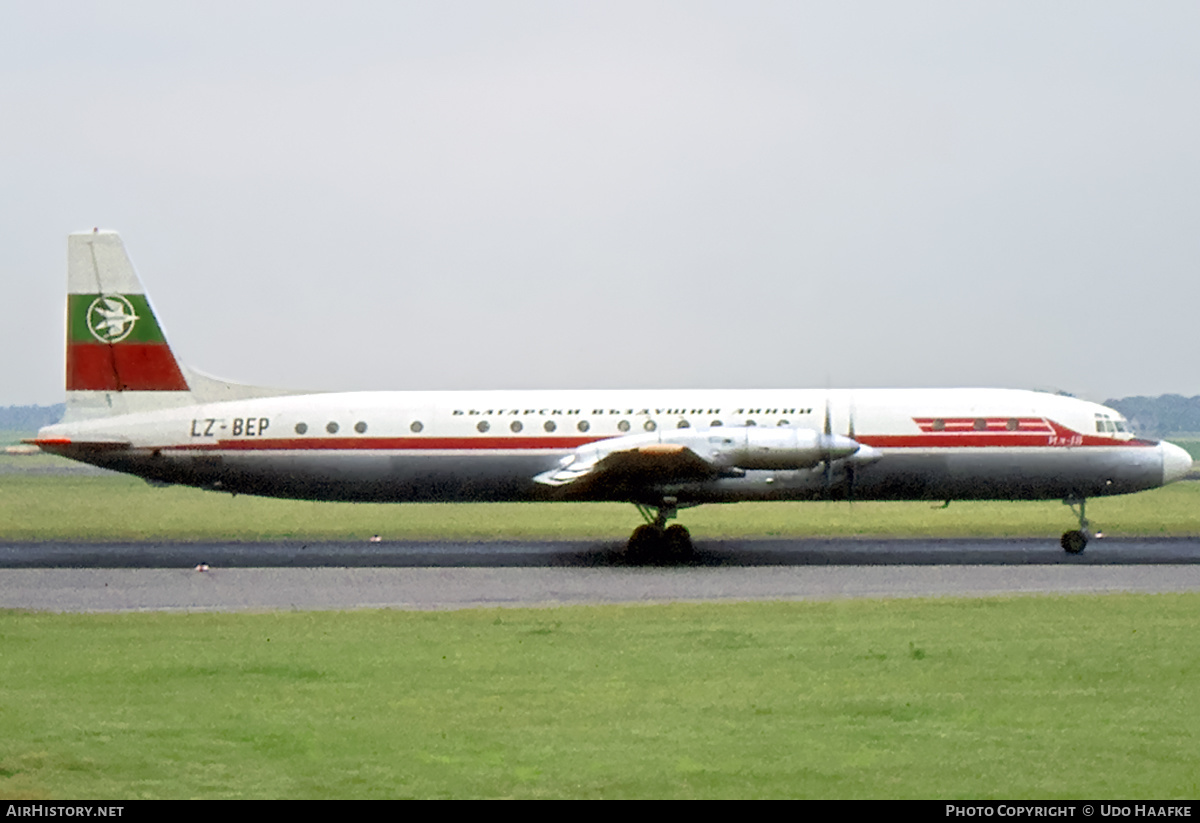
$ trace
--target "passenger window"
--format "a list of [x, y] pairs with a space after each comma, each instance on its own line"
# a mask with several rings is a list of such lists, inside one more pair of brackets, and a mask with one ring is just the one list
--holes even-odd
[[685, 429], [690, 428], [690, 423], [685, 419], [679, 421], [677, 428], [681, 429]]
[[653, 420], [647, 420], [644, 424], [644, 429], [647, 431], [652, 431], [656, 430], [657, 426], [656, 422]]
[[484, 420], [485, 421], [480, 421], [477, 425], [477, 429], [480, 433], [484, 433], [490, 430], [490, 425], [488, 421]]
[[300, 435], [304, 435], [308, 430], [307, 423], [301, 422], [296, 424], [295, 428], [295, 432]]
[[522, 431], [524, 425], [519, 421], [513, 421], [510, 426], [510, 430], [514, 433], [518, 433]]
[[631, 427], [630, 423], [626, 419], [619, 422], [617, 427], [619, 431], [624, 432], [628, 432]]
[[985, 419], [981, 418], [974, 419], [973, 427], [975, 431], [984, 431], [987, 427], [987, 423]]
[[1019, 426], [1019, 421], [1015, 418], [1009, 418], [1006, 423], [1006, 429], [1009, 431], [1014, 431], [1018, 430]]
[[423, 429], [423, 424], [419, 421], [414, 421], [410, 426], [410, 430], [414, 433], [420, 433]]
[[945, 427], [945, 423], [944, 419], [939, 418], [934, 420], [932, 425], [933, 431], [938, 432], [944, 431]]
[[362, 434], [366, 432], [368, 428], [366, 422], [360, 421], [355, 424], [354, 428], [357, 433]]
[[339, 427], [338, 423], [331, 421], [326, 425], [326, 431], [330, 434], [334, 434], [339, 431]]
[[577, 425], [577, 429], [581, 432], [587, 432], [590, 428], [589, 422], [585, 420], [581, 420]]
[[556, 428], [556, 424], [553, 420], [549, 420], [544, 423], [544, 430], [549, 433], [555, 432]]

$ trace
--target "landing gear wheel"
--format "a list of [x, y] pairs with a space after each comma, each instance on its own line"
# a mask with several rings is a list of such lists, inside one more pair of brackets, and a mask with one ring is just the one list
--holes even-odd
[[633, 560], [638, 561], [654, 556], [660, 551], [663, 543], [663, 532], [651, 524], [645, 524], [635, 529], [627, 544], [626, 556]]
[[1083, 530], [1072, 530], [1064, 533], [1061, 538], [1060, 544], [1065, 551], [1070, 554], [1078, 554], [1083, 552], [1088, 542], [1088, 536]]
[[667, 522], [677, 516], [678, 500], [672, 496], [664, 496], [658, 506], [639, 502], [634, 503], [646, 523], [634, 530], [626, 546], [625, 557], [632, 562], [650, 562], [669, 561], [689, 557], [693, 551], [689, 531], [679, 523], [668, 527]]
[[686, 557], [692, 553], [693, 547], [689, 531], [683, 525], [675, 524], [666, 529], [663, 536], [668, 554], [673, 557]]

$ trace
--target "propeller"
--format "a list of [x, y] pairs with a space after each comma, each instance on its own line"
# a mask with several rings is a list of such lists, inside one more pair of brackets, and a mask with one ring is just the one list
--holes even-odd
[[[853, 461], [847, 460], [845, 467], [847, 482], [846, 498], [849, 502], [853, 502], [854, 491], [855, 487], [856, 473], [855, 465]], [[855, 409], [853, 401], [853, 397], [851, 397], [849, 405], [849, 413], [848, 436], [851, 440], [856, 440], [855, 423]]]
[[832, 436], [831, 405], [829, 393], [827, 390], [825, 401], [824, 432], [826, 439], [826, 450], [823, 461], [824, 467], [824, 477], [826, 496], [828, 499], [832, 486], [832, 457], [828, 445]]
[[[828, 391], [826, 397], [824, 424], [824, 433], [827, 439], [827, 444], [823, 462], [823, 469], [826, 498], [830, 498], [833, 488], [833, 478], [832, 467], [833, 457], [828, 445], [833, 439], [831, 401]], [[857, 461], [854, 459], [857, 453], [844, 460], [845, 484], [846, 499], [852, 503], [855, 489]], [[855, 420], [855, 409], [852, 397], [849, 403], [849, 416], [847, 437], [851, 440], [857, 442]], [[860, 451], [873, 452], [873, 450], [860, 445]], [[874, 458], [867, 457], [868, 461], [878, 459], [877, 452]]]

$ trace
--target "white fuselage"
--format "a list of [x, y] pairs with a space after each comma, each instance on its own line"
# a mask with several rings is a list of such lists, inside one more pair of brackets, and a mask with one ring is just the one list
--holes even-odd
[[[513, 501], [567, 499], [616, 499], [653, 505], [667, 494], [683, 505], [744, 500], [819, 499], [1053, 499], [1126, 493], [1159, 486], [1181, 476], [1192, 463], [1179, 447], [1134, 437], [1114, 410], [1073, 398], [1037, 392], [993, 389], [755, 390], [646, 390], [431, 392], [364, 392], [277, 396], [194, 405], [79, 421], [42, 429], [37, 441], [50, 451], [156, 480], [249, 494], [308, 499], [378, 501]], [[582, 449], [624, 437], [663, 441], [728, 432], [731, 427], [785, 427], [843, 435], [870, 449], [873, 457], [855, 467], [841, 459], [815, 465], [746, 470], [735, 476], [580, 491], [535, 481]]]

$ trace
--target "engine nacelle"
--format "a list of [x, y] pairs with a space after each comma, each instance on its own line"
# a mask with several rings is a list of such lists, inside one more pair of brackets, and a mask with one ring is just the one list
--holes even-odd
[[[698, 454], [718, 466], [751, 470], [784, 470], [812, 468], [827, 460], [844, 459], [856, 453], [861, 445], [854, 440], [841, 435], [829, 435], [809, 429], [742, 427], [723, 427], [692, 435], [689, 447]], [[663, 441], [674, 440], [672, 436], [664, 436]]]

